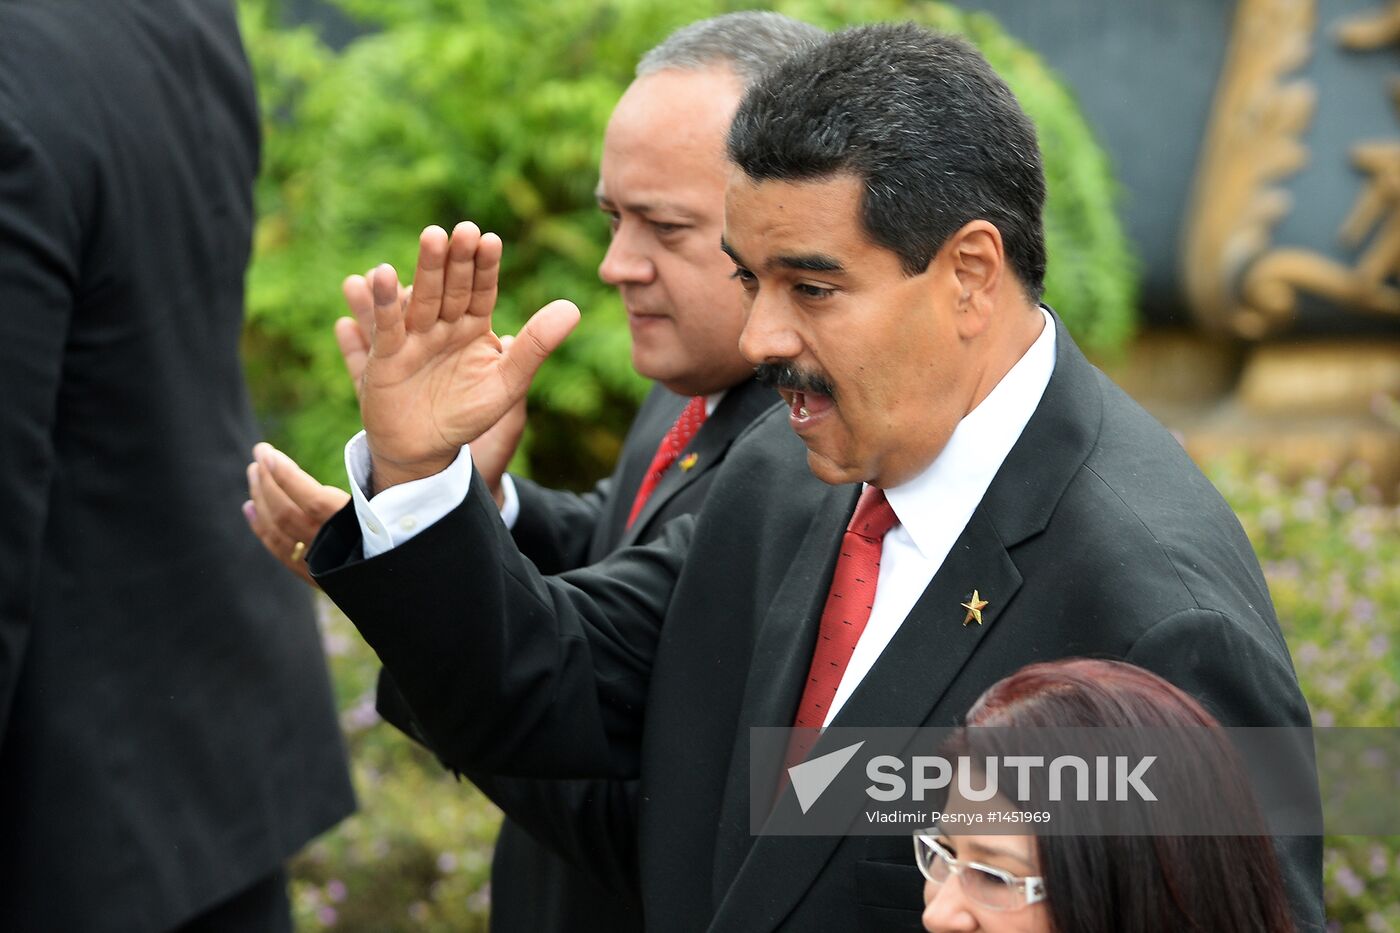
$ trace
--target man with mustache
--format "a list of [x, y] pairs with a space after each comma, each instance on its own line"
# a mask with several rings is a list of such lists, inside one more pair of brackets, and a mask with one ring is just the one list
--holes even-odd
[[[400, 303], [392, 269], [374, 270], [375, 335], [361, 395], [365, 433], [346, 448], [357, 500], [328, 523], [311, 551], [311, 572], [362, 631], [403, 690], [428, 742], [447, 763], [523, 774], [640, 776], [639, 852], [648, 925], [681, 930], [918, 929], [920, 877], [903, 838], [750, 835], [750, 727], [951, 725], [985, 687], [1031, 661], [1085, 654], [1124, 659], [1167, 676], [1232, 725], [1307, 725], [1308, 715], [1252, 549], [1231, 512], [1172, 437], [1083, 358], [1055, 314], [1038, 303], [1046, 262], [1041, 220], [1045, 189], [1034, 130], [1007, 87], [966, 43], [909, 25], [852, 28], [783, 63], [746, 93], [730, 132], [724, 242], [749, 301], [740, 349], [779, 388], [788, 410], [762, 417], [731, 452], [698, 519], [672, 522], [659, 541], [558, 578], [542, 578], [519, 556], [471, 466], [470, 442], [507, 409], [578, 318], [567, 301], [542, 308], [507, 349], [490, 330], [489, 306], [470, 297], [472, 283], [493, 276], [498, 246], [469, 225], [424, 231], [413, 299]], [[1307, 838], [1279, 845], [1301, 927], [1321, 925], [1320, 845]], [[383, 548], [373, 530], [409, 511], [417, 533]]]
[[[743, 89], [774, 61], [824, 35], [818, 28], [772, 13], [738, 13], [707, 19], [682, 28], [644, 56], [605, 133], [597, 197], [612, 227], [612, 241], [599, 269], [600, 278], [618, 288], [628, 311], [634, 368], [657, 383], [631, 427], [614, 473], [585, 496], [552, 490], [503, 473], [518, 440], [522, 420], [514, 410], [493, 428], [476, 461], [520, 549], [544, 573], [554, 573], [595, 562], [621, 546], [651, 541], [670, 519], [697, 511], [732, 442], [775, 398], [759, 384], [737, 348], [744, 313], [741, 287], [732, 278], [732, 265], [719, 250], [726, 169], [723, 141]], [[622, 932], [642, 927], [629, 833], [613, 834], [607, 827], [630, 822], [635, 784], [616, 781], [513, 783], [476, 768], [465, 772], [507, 812], [493, 858], [491, 929]], [[337, 488], [323, 487], [278, 451], [260, 444], [250, 471], [250, 522], [269, 551], [304, 576], [303, 543], [312, 540], [320, 523], [349, 499]], [[364, 366], [373, 301], [363, 276], [346, 280], [346, 299], [361, 321], [338, 321], [337, 335], [353, 378]], [[386, 718], [412, 735], [416, 729], [391, 680], [381, 679], [379, 705]]]

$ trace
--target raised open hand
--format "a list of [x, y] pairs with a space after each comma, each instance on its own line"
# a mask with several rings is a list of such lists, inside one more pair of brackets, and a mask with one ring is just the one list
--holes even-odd
[[534, 314], [507, 348], [491, 329], [502, 243], [494, 234], [481, 234], [475, 224], [466, 221], [456, 226], [451, 236], [435, 225], [423, 231], [413, 289], [402, 294], [394, 269], [384, 264], [374, 269], [369, 280], [374, 303], [371, 346], [360, 380], [361, 413], [371, 460], [373, 492], [440, 472], [455, 458], [461, 446], [477, 439], [522, 399], [536, 370], [579, 321], [579, 310], [569, 301], [554, 301]]

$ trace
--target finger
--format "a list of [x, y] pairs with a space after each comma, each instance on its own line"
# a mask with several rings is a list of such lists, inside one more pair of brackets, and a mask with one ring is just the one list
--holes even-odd
[[489, 315], [491, 308], [479, 312], [474, 306], [474, 284], [479, 258], [479, 249], [482, 238], [478, 226], [470, 221], [463, 221], [454, 227], [448, 256], [442, 318], [450, 323], [457, 320], [467, 313]]
[[358, 394], [370, 347], [366, 335], [356, 321], [349, 317], [341, 317], [334, 323], [334, 331], [338, 346], [347, 371]]
[[488, 316], [493, 312], [497, 296], [500, 263], [504, 244], [494, 232], [483, 235], [477, 250], [470, 310], [473, 315]]
[[338, 512], [350, 498], [349, 494], [341, 490], [321, 484], [286, 454], [268, 445], [258, 445], [267, 448], [265, 456], [259, 456], [259, 462], [294, 505], [318, 528]]
[[[371, 284], [374, 272], [374, 266], [362, 276], [351, 276], [364, 280], [364, 300], [351, 307], [352, 314], [363, 332], [367, 346], [371, 339], [374, 325], [374, 299]], [[399, 285], [400, 305], [402, 306], [408, 289]]]
[[448, 235], [440, 226], [430, 225], [421, 232], [418, 262], [413, 281], [413, 290], [408, 296], [406, 325], [409, 331], [418, 332], [426, 331], [435, 323], [440, 314], [442, 306], [444, 268], [448, 260]]
[[[256, 462], [249, 465], [247, 469], [248, 482], [253, 499], [244, 503], [243, 511], [252, 529], [264, 547], [274, 558], [309, 584], [315, 586], [304, 560], [305, 541], [301, 550], [296, 547], [297, 543], [267, 520], [266, 504], [261, 508], [257, 505], [261, 501], [265, 503], [262, 486], [259, 466]], [[298, 559], [291, 559], [295, 553]]]
[[367, 337], [372, 326], [374, 301], [369, 282], [374, 270], [371, 270], [364, 275], [349, 275], [342, 281], [342, 293], [347, 307], [354, 319], [364, 327]]
[[403, 308], [398, 299], [399, 291], [397, 274], [390, 264], [382, 264], [372, 271], [370, 281], [374, 305], [373, 312], [374, 325], [371, 332], [371, 342], [372, 352], [381, 356], [391, 355], [401, 348], [406, 337]]
[[272, 462], [276, 452], [269, 444], [259, 444], [253, 449], [259, 470], [253, 475], [258, 494], [253, 497], [260, 516], [294, 543], [298, 540], [308, 544], [320, 529], [321, 521], [314, 520], [289, 497], [274, 474], [275, 468]]
[[[264, 522], [253, 498], [244, 502], [242, 511], [251, 529], [267, 551], [281, 562], [286, 563], [285, 558], [291, 553], [280, 544], [282, 536]], [[257, 466], [255, 463], [248, 466], [248, 475], [250, 490], [254, 484], [253, 474]]]
[[503, 349], [502, 359], [498, 371], [504, 381], [507, 395], [514, 403], [525, 395], [534, 376], [543, 362], [563, 341], [579, 322], [581, 313], [573, 303], [565, 300], [557, 300], [547, 305], [532, 316], [509, 346]]

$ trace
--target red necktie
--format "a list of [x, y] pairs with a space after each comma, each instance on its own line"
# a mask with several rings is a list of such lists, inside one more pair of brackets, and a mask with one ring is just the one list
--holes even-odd
[[695, 396], [688, 403], [675, 422], [663, 437], [635, 497], [626, 525], [627, 529], [632, 526], [666, 471], [677, 459], [693, 438], [707, 417], [704, 396]]
[[[881, 489], [867, 485], [861, 496], [843, 538], [831, 585], [820, 622], [818, 639], [794, 725], [798, 728], [820, 729], [858, 641], [869, 619], [877, 587], [883, 536], [899, 521]], [[800, 761], [808, 748], [789, 748], [789, 763]]]

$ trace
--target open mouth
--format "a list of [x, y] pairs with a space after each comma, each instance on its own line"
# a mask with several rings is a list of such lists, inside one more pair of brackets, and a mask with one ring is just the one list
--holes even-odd
[[820, 392], [784, 390], [782, 394], [789, 406], [790, 423], [796, 428], [802, 428], [810, 425], [825, 415], [835, 407], [835, 401], [829, 396]]

